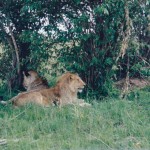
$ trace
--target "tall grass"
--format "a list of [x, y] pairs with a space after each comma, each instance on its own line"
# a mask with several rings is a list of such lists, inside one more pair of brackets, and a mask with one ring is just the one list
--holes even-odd
[[65, 106], [61, 108], [55, 107], [45, 108], [33, 105], [28, 105], [24, 107], [18, 109], [14, 109], [10, 106], [0, 106], [0, 149], [5, 150], [64, 150], [68, 149], [75, 150], [80, 150], [87, 149], [85, 150], [116, 149], [149, 149], [150, 145], [150, 113], [149, 109], [150, 101], [150, 93], [147, 91], [140, 91], [137, 99], [128, 100], [112, 99], [110, 98], [98, 103], [94, 101], [92, 107]]

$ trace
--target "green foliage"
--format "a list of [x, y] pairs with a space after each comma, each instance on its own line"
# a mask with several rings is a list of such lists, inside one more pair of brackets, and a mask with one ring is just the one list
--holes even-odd
[[20, 38], [21, 42], [30, 43], [30, 46], [28, 47], [30, 51], [30, 55], [22, 60], [23, 62], [23, 64], [27, 64], [29, 61], [30, 63], [27, 68], [29, 69], [33, 69], [38, 70], [38, 67], [43, 63], [47, 62], [47, 61], [51, 54], [51, 52], [49, 48], [50, 41], [48, 42], [44, 36], [45, 35], [39, 34], [40, 33], [33, 31], [29, 30], [27, 31], [23, 31], [21, 35], [20, 34]]
[[[110, 70], [115, 62], [115, 56], [118, 51], [114, 48], [118, 46], [116, 42], [115, 42], [119, 36], [115, 34], [119, 31], [119, 26], [116, 26], [116, 24], [113, 20], [114, 16], [108, 16], [109, 12], [111, 13], [115, 14], [117, 18], [116, 23], [117, 21], [122, 22], [123, 20], [123, 13], [122, 15], [118, 14], [118, 9], [114, 10], [113, 4], [109, 6], [109, 11], [108, 13], [107, 6], [107, 1], [105, 4], [105, 1], [102, 5], [96, 6], [93, 4], [94, 5], [89, 7], [94, 7], [93, 10], [89, 16], [89, 11], [86, 11], [80, 16], [76, 18], [70, 18], [70, 22], [72, 21], [74, 28], [66, 32], [66, 37], [69, 33], [71, 34], [75, 32], [75, 36], [68, 38], [68, 41], [70, 41], [74, 44], [73, 47], [67, 47], [60, 50], [60, 56], [61, 54], [60, 60], [61, 62], [66, 64], [67, 70], [71, 70], [75, 72], [79, 72], [82, 77], [88, 84], [88, 88], [98, 92], [99, 94], [108, 95], [109, 91], [109, 89], [110, 83], [108, 87], [104, 87], [107, 85], [108, 81], [112, 76], [114, 71]], [[90, 15], [92, 16], [92, 20], [91, 21]], [[120, 10], [124, 9], [123, 6]], [[92, 26], [90, 25], [93, 24]]]
[[[87, 89], [93, 93], [96, 93], [97, 97], [110, 95], [116, 91], [113, 87], [114, 76], [116, 80], [126, 77], [128, 71], [130, 77], [149, 77], [149, 55], [149, 3], [147, 0], [143, 1], [108, 0], [104, 1], [94, 0], [96, 1], [79, 1], [81, 0], [56, 1], [52, 0], [48, 1], [43, 0], [11, 1], [7, 0], [0, 2], [0, 41], [4, 47], [4, 51], [2, 55], [0, 65], [3, 67], [0, 70], [0, 77], [5, 80], [17, 80], [16, 71], [17, 66], [16, 61], [16, 56], [12, 39], [10, 35], [9, 26], [11, 28], [19, 50], [21, 70], [30, 69], [34, 69], [40, 72], [45, 72], [45, 74], [50, 74], [55, 76], [61, 73], [65, 70], [76, 72], [80, 74], [83, 79], [87, 84]], [[9, 75], [12, 70], [13, 74], [8, 78], [5, 74]]]

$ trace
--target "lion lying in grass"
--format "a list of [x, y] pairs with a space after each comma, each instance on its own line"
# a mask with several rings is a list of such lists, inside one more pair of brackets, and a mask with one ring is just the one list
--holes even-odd
[[32, 70], [30, 71], [26, 72], [28, 73], [23, 72], [23, 84], [24, 88], [28, 91], [37, 90], [46, 89], [48, 88], [48, 84], [47, 80], [39, 76], [37, 72]]
[[89, 104], [84, 102], [84, 101], [77, 98], [77, 93], [82, 91], [85, 85], [85, 84], [78, 75], [71, 73], [67, 72], [69, 73], [66, 73], [61, 76], [56, 84], [56, 86], [52, 87], [52, 88], [35, 91], [23, 93], [21, 93], [10, 100], [9, 101], [10, 103], [11, 101], [13, 105], [17, 107], [22, 106], [28, 103], [35, 103], [44, 106], [48, 106], [53, 104], [57, 104], [61, 106], [63, 105], [70, 104], [79, 104], [80, 106], [89, 105], [91, 104]]

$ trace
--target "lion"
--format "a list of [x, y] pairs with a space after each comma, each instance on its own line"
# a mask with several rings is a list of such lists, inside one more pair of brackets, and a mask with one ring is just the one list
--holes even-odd
[[27, 72], [28, 73], [23, 72], [23, 86], [26, 90], [27, 91], [37, 90], [46, 89], [48, 88], [48, 84], [47, 80], [42, 77], [40, 77], [36, 71], [31, 70]]
[[85, 105], [89, 106], [90, 104], [87, 103], [82, 100], [77, 98], [77, 93], [82, 91], [85, 86], [86, 85], [78, 75], [73, 73], [67, 72], [60, 77], [55, 86], [50, 88], [36, 91], [34, 91], [26, 93], [22, 93], [8, 101], [11, 102], [16, 107], [22, 106], [28, 103], [34, 103], [42, 106], [46, 106], [46, 107], [54, 104], [57, 105], [62, 106], [68, 104], [78, 104], [81, 106], [85, 106]]

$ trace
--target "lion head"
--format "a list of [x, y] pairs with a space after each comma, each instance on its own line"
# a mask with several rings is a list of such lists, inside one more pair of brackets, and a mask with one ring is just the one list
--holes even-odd
[[66, 87], [64, 88], [68, 87], [66, 88], [72, 92], [76, 93], [78, 92], [82, 92], [83, 89], [85, 85], [86, 85], [78, 75], [79, 74], [75, 74], [68, 72], [64, 74], [59, 78], [59, 79], [57, 83], [58, 86], [58, 84], [62, 87]]
[[75, 74], [71, 74], [69, 78], [69, 85], [70, 89], [74, 92], [82, 92], [83, 88], [84, 88], [85, 84], [78, 75]]
[[58, 93], [58, 97], [60, 101], [60, 105], [73, 104], [86, 105], [88, 104], [83, 101], [85, 100], [78, 99], [77, 93], [82, 91], [86, 84], [85, 83], [79, 76], [78, 74], [75, 74], [68, 72], [64, 74], [59, 78], [58, 77], [58, 81], [54, 89], [57, 89], [59, 94]]
[[31, 84], [31, 83], [35, 81], [38, 76], [38, 73], [35, 71], [31, 71], [33, 70], [27, 72], [23, 72], [23, 85], [26, 90]]

